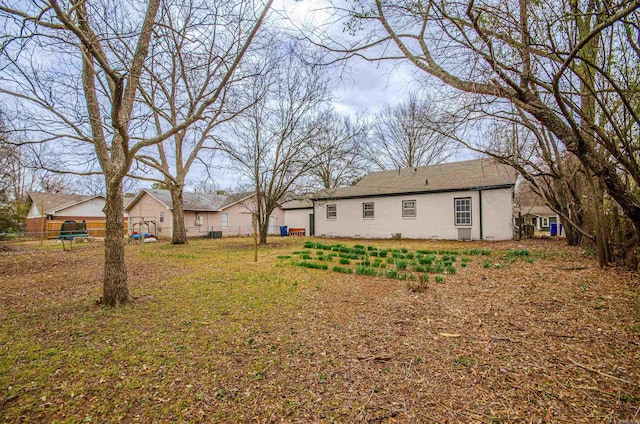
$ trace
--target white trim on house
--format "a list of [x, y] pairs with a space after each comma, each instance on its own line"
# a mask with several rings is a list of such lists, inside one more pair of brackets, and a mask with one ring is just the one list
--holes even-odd
[[315, 235], [331, 237], [379, 238], [396, 237], [399, 233], [403, 238], [442, 239], [475, 239], [504, 240], [513, 238], [513, 192], [517, 175], [513, 169], [488, 158], [468, 161], [389, 171], [376, 172], [368, 174], [354, 186], [320, 191], [313, 198]]
[[326, 204], [326, 216], [328, 220], [333, 220], [337, 219], [337, 205], [334, 203], [330, 204]]
[[229, 214], [227, 213], [221, 213], [221, 229], [223, 230], [227, 230], [229, 225]]
[[[362, 198], [332, 199], [331, 201], [340, 212], [335, 219], [327, 219], [325, 211], [328, 204], [320, 200], [315, 200], [315, 234], [323, 237], [388, 238], [401, 234], [402, 238], [427, 239], [473, 239], [504, 240], [513, 238], [512, 207], [512, 187], [480, 190], [415, 194], [407, 195], [388, 195], [375, 198], [374, 218], [363, 218], [363, 204], [369, 203], [370, 197], [364, 202]], [[455, 199], [470, 199], [470, 225], [456, 225], [455, 216]], [[416, 217], [404, 217], [402, 204], [406, 201], [415, 201]]]
[[472, 197], [455, 197], [454, 200], [454, 208], [455, 212], [454, 215], [455, 227], [466, 227], [471, 226], [473, 214], [472, 213]]
[[99, 195], [95, 196], [89, 197], [88, 198], [59, 206], [50, 209], [45, 212], [47, 214], [53, 215], [57, 214], [62, 211], [69, 209], [75, 206], [90, 202], [95, 199], [101, 199], [106, 201], [106, 197]]
[[363, 219], [375, 219], [375, 202], [363, 202], [362, 205], [362, 215]]
[[415, 218], [417, 217], [417, 213], [416, 202], [415, 200], [403, 200], [402, 203], [402, 217], [405, 218]]

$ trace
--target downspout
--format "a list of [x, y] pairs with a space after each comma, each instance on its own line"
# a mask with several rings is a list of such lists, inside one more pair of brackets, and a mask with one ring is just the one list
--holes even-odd
[[483, 223], [482, 204], [482, 190], [478, 190], [479, 198], [479, 224], [480, 236], [480, 240], [483, 240]]
[[314, 233], [309, 235], [314, 236], [315, 236], [316, 227], [316, 223], [315, 204], [315, 200], [312, 200], [312, 213], [313, 227], [313, 231], [310, 231], [310, 233], [312, 232]]

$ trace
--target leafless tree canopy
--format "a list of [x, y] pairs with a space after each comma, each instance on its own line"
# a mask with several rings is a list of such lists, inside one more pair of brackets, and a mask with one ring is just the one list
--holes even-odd
[[483, 102], [499, 109], [509, 103], [528, 119], [547, 129], [565, 150], [576, 156], [597, 185], [601, 186], [617, 203], [636, 228], [636, 240], [640, 234], [640, 202], [634, 192], [640, 181], [640, 164], [637, 153], [639, 82], [640, 0], [598, 1], [558, 1], [542, 2], [498, 0], [473, 0], [454, 2], [431, 0], [421, 2], [370, 0], [341, 3], [336, 9], [343, 15], [347, 37], [340, 40], [315, 37], [316, 41], [346, 58], [359, 57], [372, 61], [399, 60], [411, 63], [415, 68], [461, 92], [475, 95]]
[[227, 134], [221, 141], [220, 145], [236, 165], [237, 170], [249, 179], [258, 197], [256, 208], [261, 244], [266, 243], [269, 217], [279, 202], [283, 201], [287, 193], [294, 190], [297, 182], [314, 166], [317, 153], [310, 148], [316, 142], [321, 131], [318, 115], [329, 98], [328, 84], [323, 75], [323, 69], [305, 65], [291, 48], [285, 52], [279, 47], [265, 52], [265, 59], [270, 70], [261, 77], [252, 80], [247, 84], [246, 93], [252, 104], [243, 114], [242, 118], [233, 121]]
[[152, 133], [160, 137], [165, 129], [173, 127], [186, 120], [196, 111], [200, 119], [177, 132], [171, 137], [156, 145], [142, 150], [136, 157], [139, 162], [155, 170], [160, 175], [142, 176], [138, 178], [163, 182], [171, 192], [173, 207], [173, 226], [172, 243], [177, 244], [187, 243], [183, 209], [183, 192], [187, 176], [195, 163], [203, 157], [203, 148], [211, 146], [212, 133], [216, 127], [236, 117], [249, 104], [243, 104], [241, 96], [236, 95], [240, 84], [250, 78], [256, 77], [254, 67], [243, 66], [243, 57], [250, 61], [258, 47], [252, 46], [269, 6], [250, 1], [225, 0], [213, 3], [197, 1], [163, 3], [160, 12], [160, 24], [154, 28], [154, 36], [149, 55], [149, 60], [141, 79], [141, 92], [144, 105], [152, 112]]
[[316, 188], [320, 187], [330, 189], [351, 184], [355, 180], [361, 177], [365, 171], [365, 162], [363, 156], [363, 151], [366, 140], [366, 126], [362, 119], [355, 119], [348, 116], [343, 116], [333, 110], [326, 110], [321, 113], [318, 119], [319, 130], [316, 140], [310, 145], [311, 153], [314, 159], [313, 165], [308, 172], [311, 182], [311, 187]]
[[428, 98], [421, 97], [413, 92], [405, 101], [393, 106], [387, 105], [374, 117], [369, 139], [365, 150], [368, 161], [382, 170], [414, 167], [440, 163], [451, 157], [456, 151], [456, 143], [447, 135], [453, 130], [453, 123], [447, 119], [447, 114], [440, 112]]
[[[199, 33], [196, 19], [192, 27], [178, 11], [201, 8], [206, 3], [186, 2], [183, 10], [178, 4], [151, 0], [142, 3], [129, 0], [85, 2], [51, 0], [43, 2], [16, 3], [2, 0], [0, 4], [0, 14], [4, 28], [0, 41], [2, 83], [0, 94], [12, 97], [21, 107], [26, 124], [24, 130], [30, 142], [57, 143], [60, 163], [67, 153], [81, 154], [84, 159], [85, 170], [104, 174], [106, 190], [106, 224], [103, 302], [110, 305], [129, 302], [124, 258], [123, 181], [130, 170], [135, 157], [143, 149], [164, 141], [203, 119], [210, 106], [217, 101], [247, 46], [239, 52], [224, 78], [215, 87], [205, 84], [200, 86], [202, 99], [173, 120], [166, 120], [157, 126], [157, 116], [149, 106], [148, 95], [169, 98], [173, 95], [178, 105], [198, 90], [188, 92], [184, 97], [182, 92], [164, 93], [142, 90], [143, 83], [153, 81], [153, 71], [166, 76], [153, 59], [163, 41], [153, 37], [171, 22], [177, 23], [176, 33], [170, 30], [165, 35], [179, 37], [178, 31], [189, 31], [183, 42], [191, 44], [208, 36], [207, 32]], [[272, 2], [265, 2], [258, 15], [248, 17], [257, 29]], [[200, 66], [195, 55], [185, 65], [192, 68]], [[247, 2], [237, 1], [234, 7], [244, 8]], [[206, 14], [197, 18], [204, 23]]]

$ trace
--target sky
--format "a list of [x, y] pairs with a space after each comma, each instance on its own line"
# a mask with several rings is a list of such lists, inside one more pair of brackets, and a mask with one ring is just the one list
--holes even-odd
[[[365, 114], [371, 116], [387, 105], [394, 105], [403, 101], [411, 92], [420, 89], [422, 75], [418, 74], [412, 65], [399, 62], [367, 62], [361, 59], [351, 59], [335, 66], [327, 68], [327, 72], [331, 73], [333, 85], [333, 106], [336, 111], [354, 116]], [[283, 28], [297, 34], [303, 34], [302, 28], [324, 28], [339, 37], [343, 34], [343, 23], [329, 24], [335, 20], [329, 1], [339, 2], [344, 0], [275, 0], [274, 6], [270, 13], [269, 20]], [[243, 188], [243, 183], [234, 172], [223, 166], [218, 169], [210, 169], [214, 187], [233, 190]], [[200, 183], [207, 179], [206, 169], [194, 167], [187, 177], [187, 189], [192, 190]], [[140, 181], [136, 186], [141, 187], [151, 186], [150, 182]], [[79, 186], [77, 190], [85, 190]], [[219, 158], [216, 163], [222, 163]]]
[[[413, 66], [405, 64], [385, 62], [374, 63], [354, 58], [340, 64], [332, 70], [335, 86], [333, 93], [335, 98], [333, 105], [338, 112], [355, 115], [359, 113], [370, 112], [374, 113], [386, 104], [397, 104], [407, 97], [410, 91], [414, 91], [419, 88]], [[310, 28], [321, 28], [339, 37], [343, 35], [343, 26], [341, 22], [330, 25], [336, 20], [328, 0], [280, 0], [275, 3], [272, 15], [282, 27], [302, 33], [306, 32]]]
[[[354, 58], [326, 70], [332, 74], [333, 88], [333, 100], [332, 105], [337, 112], [354, 116], [365, 114], [374, 114], [386, 105], [393, 105], [402, 102], [411, 92], [421, 89], [419, 78], [412, 65], [395, 62], [368, 62], [361, 59]], [[327, 28], [327, 23], [334, 19], [329, 7], [329, 2], [325, 0], [276, 0], [270, 17], [280, 26], [293, 32], [301, 32], [303, 28], [323, 26]], [[235, 189], [242, 185], [232, 173], [224, 169], [211, 171], [216, 187], [226, 189]], [[187, 189], [193, 188], [195, 182], [203, 180], [203, 174], [194, 169], [187, 180], [192, 182]], [[339, 35], [342, 31], [342, 24], [336, 24], [330, 30]]]

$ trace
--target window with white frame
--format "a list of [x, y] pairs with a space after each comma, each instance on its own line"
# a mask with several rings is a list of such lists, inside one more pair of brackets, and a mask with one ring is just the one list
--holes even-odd
[[541, 220], [541, 226], [544, 227], [549, 227], [549, 218], [547, 217], [542, 217]]
[[471, 226], [471, 197], [465, 198], [454, 198], [455, 208], [455, 226]]
[[406, 201], [402, 201], [402, 216], [405, 217], [415, 217], [417, 216], [416, 209], [416, 201], [414, 200], [404, 200]]
[[368, 218], [370, 219], [374, 218], [374, 202], [365, 202], [361, 205], [363, 205], [363, 218]]
[[195, 224], [196, 226], [200, 226], [201, 224], [201, 218], [199, 213], [197, 213], [196, 216], [195, 220]]
[[164, 212], [160, 212], [159, 215], [159, 222], [162, 223], [164, 222]]
[[222, 213], [221, 216], [221, 228], [223, 229], [227, 229], [228, 227], [228, 213]]
[[337, 209], [336, 204], [327, 204], [326, 207], [326, 213], [327, 219], [336, 219], [337, 217]]

